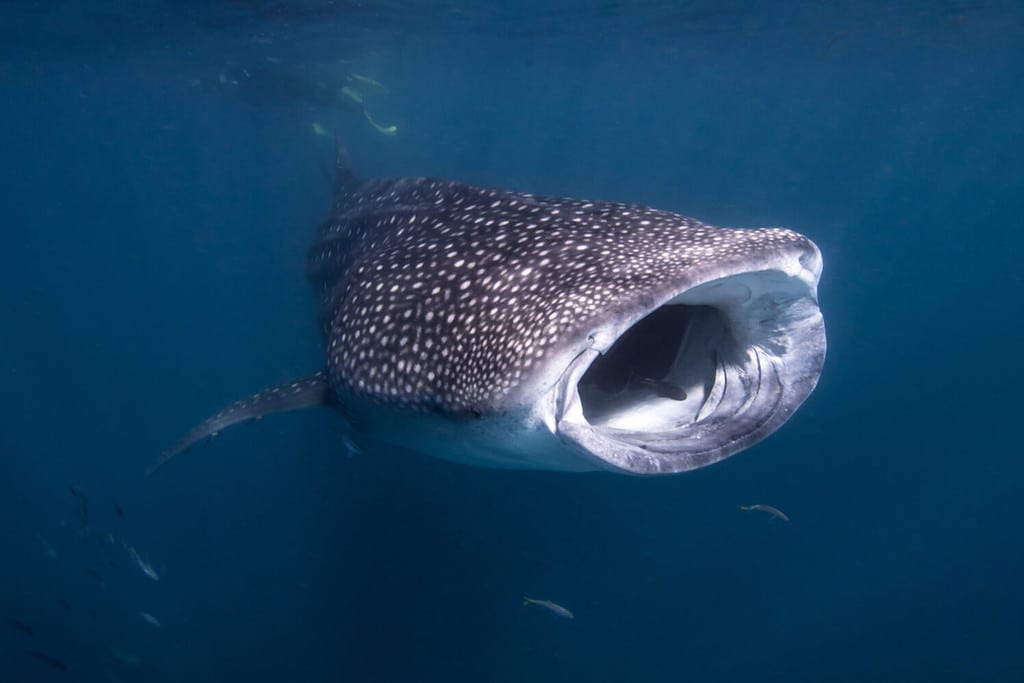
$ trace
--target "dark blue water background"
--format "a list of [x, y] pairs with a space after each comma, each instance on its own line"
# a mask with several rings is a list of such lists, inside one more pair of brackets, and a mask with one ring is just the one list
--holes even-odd
[[[0, 258], [0, 615], [31, 624], [32, 636], [0, 622], [0, 681], [703, 681], [1024, 680], [1024, 465], [1021, 458], [1021, 271], [1024, 211], [1024, 16], [1016, 3], [356, 3], [26, 3], [0, 5], [0, 194], [3, 210]], [[326, 409], [291, 414], [230, 431], [146, 481], [141, 473], [182, 431], [231, 399], [317, 369], [322, 361], [313, 297], [303, 277], [305, 251], [328, 202], [332, 142], [310, 130], [314, 121], [344, 135], [361, 175], [429, 175], [539, 193], [641, 202], [727, 226], [785, 225], [813, 237], [825, 255], [820, 297], [829, 332], [829, 359], [817, 390], [783, 430], [751, 450], [702, 472], [663, 478], [490, 471], [384, 450], [346, 458], [340, 421]], [[393, 139], [377, 134], [357, 114], [282, 102], [250, 103], [217, 86], [219, 73], [250, 64], [326, 64], [341, 61], [389, 86], [372, 104], [380, 121], [400, 127]], [[521, 606], [523, 594], [554, 599], [576, 612], [570, 623]], [[752, 501], [777, 505], [792, 517], [790, 524], [735, 509]], [[162, 580], [153, 583], [130, 561], [127, 544], [153, 563]], [[69, 671], [50, 669], [27, 651], [59, 656]], [[89, 496], [87, 530], [71, 485]], [[158, 616], [159, 630], [143, 622], [140, 610]]]

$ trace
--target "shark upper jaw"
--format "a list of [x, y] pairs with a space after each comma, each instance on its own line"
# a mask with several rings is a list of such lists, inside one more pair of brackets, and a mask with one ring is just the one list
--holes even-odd
[[814, 389], [823, 366], [826, 346], [823, 319], [817, 304], [817, 285], [821, 270], [821, 256], [810, 242], [803, 250], [768, 255], [758, 263], [723, 269], [643, 310], [609, 322], [588, 335], [588, 347], [572, 358], [549, 394], [536, 407], [536, 412], [561, 442], [591, 466], [578, 463], [580, 469], [608, 470], [641, 475], [682, 472], [713, 464], [767, 437], [785, 422]]

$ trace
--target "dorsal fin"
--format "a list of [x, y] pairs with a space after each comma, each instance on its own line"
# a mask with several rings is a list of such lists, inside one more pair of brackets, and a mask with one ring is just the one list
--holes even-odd
[[351, 194], [359, 185], [360, 183], [353, 171], [351, 161], [345, 145], [340, 136], [336, 136], [336, 156], [334, 180], [334, 185], [335, 199]]
[[229, 405], [188, 432], [169, 450], [164, 453], [146, 472], [147, 477], [176, 456], [202, 440], [215, 435], [225, 428], [274, 413], [285, 412], [318, 405], [329, 406], [337, 404], [337, 400], [329, 384], [325, 370], [296, 381], [271, 387]]

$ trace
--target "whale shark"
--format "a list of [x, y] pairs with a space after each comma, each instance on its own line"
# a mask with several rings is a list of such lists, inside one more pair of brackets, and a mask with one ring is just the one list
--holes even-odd
[[814, 389], [825, 361], [826, 335], [817, 295], [822, 255], [811, 239], [786, 228], [718, 228], [678, 214], [633, 204], [571, 199], [486, 188], [435, 178], [359, 179], [342, 145], [338, 144], [332, 202], [308, 253], [307, 276], [317, 294], [325, 364], [310, 376], [264, 390], [232, 404], [189, 431], [150, 468], [150, 473], [178, 454], [234, 424], [275, 413], [316, 406], [329, 406], [347, 420], [346, 444], [364, 450], [373, 444], [391, 445], [463, 463], [490, 467], [568, 471], [605, 471], [641, 475], [680, 473], [716, 463], [763, 440], [786, 422]]

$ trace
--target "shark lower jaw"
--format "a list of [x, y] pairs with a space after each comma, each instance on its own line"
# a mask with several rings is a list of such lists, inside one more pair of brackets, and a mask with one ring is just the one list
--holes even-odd
[[815, 296], [821, 261], [816, 250], [797, 264], [727, 274], [677, 293], [662, 305], [631, 321], [614, 321], [602, 334], [614, 342], [602, 349], [592, 348], [577, 356], [562, 375], [554, 393], [554, 432], [597, 469], [644, 475], [683, 472], [712, 464], [757, 443], [780, 427], [812, 392], [822, 368], [825, 354], [825, 331]]

